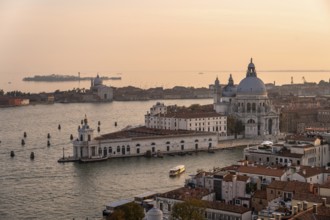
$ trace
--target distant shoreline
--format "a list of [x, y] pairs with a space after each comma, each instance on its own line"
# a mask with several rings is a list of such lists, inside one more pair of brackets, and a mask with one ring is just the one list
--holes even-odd
[[[81, 77], [70, 75], [59, 75], [54, 74], [50, 75], [36, 75], [32, 77], [25, 77], [24, 76], [23, 81], [38, 82], [67, 82], [78, 81], [82, 81], [91, 80], [95, 78], [96, 77]], [[120, 80], [123, 78], [119, 77], [99, 77], [103, 80]]]

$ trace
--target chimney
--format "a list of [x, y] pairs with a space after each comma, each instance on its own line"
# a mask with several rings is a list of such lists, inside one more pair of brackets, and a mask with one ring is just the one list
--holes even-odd
[[298, 206], [293, 206], [293, 215], [296, 215], [298, 212]]
[[308, 206], [308, 202], [306, 201], [304, 201], [303, 204], [303, 210], [306, 211]]
[[281, 220], [281, 214], [276, 214], [276, 220]]
[[302, 206], [301, 202], [299, 202], [297, 203], [298, 209], [297, 211], [300, 212], [302, 211]]
[[322, 198], [322, 205], [325, 206], [326, 206], [326, 201], [327, 203], [326, 199], [327, 200], [326, 198]]
[[313, 213], [316, 214], [317, 214], [317, 204], [313, 204]]

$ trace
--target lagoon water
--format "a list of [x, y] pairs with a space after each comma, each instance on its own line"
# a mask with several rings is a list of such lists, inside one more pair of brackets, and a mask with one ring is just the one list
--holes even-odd
[[[242, 149], [235, 149], [218, 151], [214, 154], [200, 153], [182, 157], [178, 156], [173, 157], [167, 156], [163, 158], [126, 158], [109, 160], [104, 162], [87, 164], [71, 163], [61, 164], [56, 161], [63, 155], [63, 147], [65, 156], [72, 154], [70, 135], [77, 136], [77, 128], [86, 113], [91, 127], [97, 128], [97, 122], [101, 121], [101, 130], [100, 134], [112, 132], [130, 125], [144, 124], [144, 115], [156, 101], [145, 101], [143, 102], [118, 102], [94, 104], [87, 103], [73, 104], [36, 105], [22, 107], [0, 109], [0, 219], [87, 219], [102, 219], [103, 204], [125, 198], [129, 198], [146, 191], [163, 192], [183, 186], [185, 180], [198, 169], [210, 170], [214, 167], [226, 166], [231, 164], [242, 157]], [[189, 106], [194, 103], [205, 104], [213, 103], [211, 99], [203, 100], [169, 100], [161, 101], [168, 105], [173, 104]], [[186, 172], [177, 178], [168, 178], [168, 169], [179, 164], [185, 164]], [[51, 134], [51, 146], [47, 147], [47, 133]], [[20, 145], [26, 131], [25, 146]], [[32, 150], [35, 154], [35, 159], [31, 161], [30, 156]], [[11, 159], [10, 154], [11, 150], [15, 151], [15, 157]], [[119, 123], [117, 127], [113, 126], [115, 122]], [[57, 130], [60, 123], [62, 130]], [[99, 135], [96, 130], [95, 136]]]

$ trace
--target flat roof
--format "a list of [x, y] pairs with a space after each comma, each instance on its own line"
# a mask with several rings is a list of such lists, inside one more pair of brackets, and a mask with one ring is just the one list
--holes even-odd
[[134, 201], [132, 200], [134, 199], [124, 199], [110, 203], [106, 204], [107, 207], [115, 208], [129, 203]]
[[125, 139], [129, 138], [134, 139], [142, 139], [159, 138], [171, 136], [193, 136], [212, 135], [216, 135], [216, 134], [212, 132], [208, 132], [189, 130], [172, 130], [162, 129], [148, 128], [144, 126], [140, 126], [142, 127], [138, 127], [119, 131], [111, 133], [101, 135], [101, 136], [95, 138], [95, 140], [119, 139]]

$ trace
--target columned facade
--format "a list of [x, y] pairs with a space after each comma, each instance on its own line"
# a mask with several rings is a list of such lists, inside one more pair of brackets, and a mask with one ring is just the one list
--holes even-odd
[[[246, 77], [241, 81], [237, 87], [233, 84], [233, 80], [231, 74], [227, 86], [225, 86], [222, 95], [221, 103], [214, 103], [215, 109], [218, 113], [235, 116], [237, 119], [241, 120], [244, 126], [245, 130], [244, 134], [246, 138], [263, 137], [275, 138], [279, 133], [279, 114], [274, 108], [268, 97], [266, 88], [262, 80], [260, 80], [257, 76], [256, 68], [251, 59], [251, 61], [248, 66]], [[213, 95], [217, 97], [217, 94]]]

